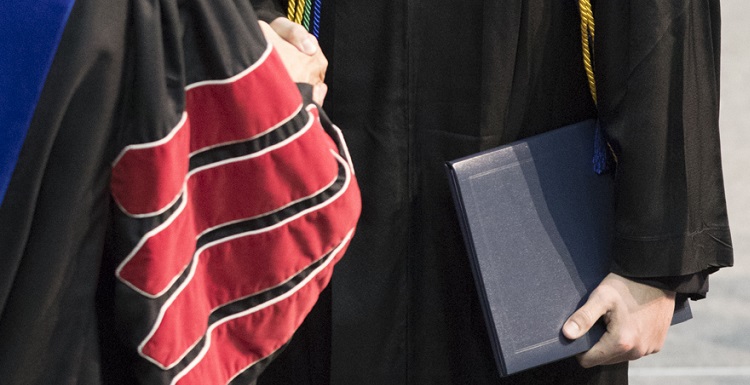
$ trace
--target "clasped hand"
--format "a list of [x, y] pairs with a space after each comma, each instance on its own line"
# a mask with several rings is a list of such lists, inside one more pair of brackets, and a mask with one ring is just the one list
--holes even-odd
[[[675, 296], [674, 292], [666, 291], [633, 281], [615, 274], [609, 274], [592, 293], [587, 302], [570, 317], [563, 326], [563, 333], [567, 338], [574, 339], [581, 338], [601, 317], [606, 325], [606, 332], [592, 348], [577, 357], [583, 367], [612, 364], [636, 359], [658, 352], [663, 346], [674, 310]], [[294, 81], [311, 84], [313, 88], [313, 100], [321, 106], [328, 88], [324, 82], [328, 62], [319, 47], [316, 39], [301, 26], [285, 18], [277, 18], [270, 25], [264, 22], [259, 22], [265, 36], [277, 50], [287, 70]]]
[[306, 31], [303, 26], [281, 17], [272, 21], [270, 25], [264, 22], [259, 23], [265, 37], [275, 48], [292, 80], [298, 83], [307, 83], [313, 86], [313, 101], [322, 106], [328, 88], [324, 82], [328, 62], [321, 50], [315, 37]]
[[582, 336], [602, 317], [607, 330], [600, 340], [591, 349], [577, 356], [580, 364], [586, 368], [599, 365], [607, 365], [635, 359], [657, 352], [662, 348], [673, 316], [675, 299], [674, 292], [666, 291], [633, 281], [615, 274], [609, 274], [591, 294], [587, 302], [570, 317], [563, 326], [563, 333], [567, 338], [576, 339]]

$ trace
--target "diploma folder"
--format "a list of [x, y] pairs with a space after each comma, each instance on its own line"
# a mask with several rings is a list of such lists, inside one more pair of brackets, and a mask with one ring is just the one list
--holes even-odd
[[[594, 135], [596, 122], [592, 119], [446, 163], [452, 192], [499, 371], [504, 376], [572, 356], [587, 350], [597, 342], [606, 328], [599, 322], [589, 333], [575, 341], [568, 340], [560, 331], [564, 323], [585, 301], [588, 295], [609, 272], [613, 227], [613, 181], [611, 175], [598, 175], [593, 170]], [[692, 315], [687, 302], [677, 304], [672, 324], [690, 319]]]

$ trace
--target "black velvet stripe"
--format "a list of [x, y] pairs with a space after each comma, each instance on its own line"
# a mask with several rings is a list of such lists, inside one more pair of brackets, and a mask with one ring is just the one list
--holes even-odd
[[285, 282], [281, 285], [265, 291], [261, 293], [231, 302], [220, 307], [213, 311], [209, 317], [208, 325], [212, 325], [221, 320], [236, 314], [269, 301], [286, 293], [291, 290], [306, 278], [311, 275], [313, 271], [325, 263], [331, 256], [330, 252], [323, 257], [314, 262], [292, 278]]
[[160, 214], [153, 216], [139, 218], [125, 215], [120, 208], [113, 209], [117, 212], [112, 217], [118, 232], [126, 235], [118, 237], [115, 241], [118, 243], [112, 250], [117, 261], [122, 261], [133, 250], [144, 235], [153, 230], [166, 221], [173, 215], [184, 201], [184, 194], [180, 194], [177, 200], [166, 210]]
[[[190, 158], [190, 170], [204, 165], [253, 153], [283, 141], [300, 131], [308, 122], [308, 113], [304, 109], [287, 123], [276, 129], [252, 140], [219, 147], [196, 154]], [[175, 202], [165, 211], [158, 215], [140, 218], [125, 215], [120, 208], [114, 217], [118, 230], [128, 236], [122, 237], [117, 241], [131, 241], [126, 245], [119, 245], [116, 249], [119, 255], [114, 256], [119, 260], [123, 260], [136, 246], [143, 236], [168, 220], [177, 210], [183, 202], [185, 194], [181, 194]]]
[[[234, 143], [218, 147], [193, 155], [190, 159], [190, 170], [213, 163], [254, 153], [284, 141], [304, 128], [309, 119], [309, 113], [303, 108], [293, 119], [278, 128], [252, 140]], [[118, 241], [130, 240], [129, 244], [118, 245], [116, 252], [120, 255], [115, 255], [117, 260], [123, 260], [135, 247], [145, 234], [167, 221], [177, 210], [184, 201], [184, 193], [165, 211], [158, 215], [141, 218], [125, 215], [118, 209], [114, 219], [119, 230], [128, 236], [118, 238]]]
[[229, 385], [253, 385], [258, 378], [268, 366], [274, 360], [285, 350], [289, 343], [287, 343], [270, 355], [252, 365], [239, 374], [227, 384]]
[[255, 153], [274, 145], [282, 142], [303, 129], [309, 120], [309, 114], [304, 108], [289, 121], [277, 128], [260, 136], [250, 140], [232, 143], [215, 147], [195, 154], [190, 157], [189, 167], [191, 171], [197, 168], [213, 163], [225, 160], [244, 156]]
[[[152, 364], [141, 359], [135, 359], [129, 368], [129, 372], [137, 376], [141, 380], [137, 383], [148, 384], [170, 384], [176, 373], [172, 371], [164, 371], [157, 368]], [[234, 377], [229, 383], [229, 385], [254, 385], [256, 380], [269, 365], [272, 362], [286, 349], [289, 344], [288, 342], [270, 355], [256, 362]], [[125, 382], [120, 383], [125, 384]]]
[[[136, 342], [136, 346], [146, 337], [155, 323], [161, 308], [164, 304], [188, 278], [196, 259], [192, 259], [171, 287], [160, 297], [151, 299], [144, 297], [119, 281], [118, 288], [119, 296], [130, 300], [122, 301], [119, 321], [128, 325], [128, 331], [129, 339]], [[217, 240], [249, 231], [261, 229], [278, 223], [305, 210], [329, 200], [342, 189], [346, 181], [346, 165], [339, 164], [339, 173], [334, 183], [322, 192], [292, 205], [282, 210], [262, 216], [218, 228], [205, 234], [198, 239], [196, 249], [199, 249], [209, 243]], [[123, 255], [118, 261], [122, 261]], [[132, 250], [131, 246], [128, 250]]]
[[[209, 315], [207, 329], [211, 326], [231, 316], [235, 315], [272, 300], [285, 294], [292, 290], [315, 271], [315, 270], [335, 256], [330, 252], [323, 257], [319, 259], [290, 279], [279, 285], [263, 292], [233, 301], [218, 308]], [[183, 358], [179, 363], [169, 370], [172, 377], [175, 376], [197, 358], [206, 343], [206, 335], [204, 335], [195, 345]]]
[[317, 205], [321, 204], [330, 199], [341, 190], [346, 182], [346, 169], [344, 164], [339, 163], [339, 173], [334, 183], [320, 193], [295, 203], [280, 210], [269, 214], [219, 227], [204, 234], [198, 239], [197, 244], [198, 249], [211, 242], [242, 233], [258, 230], [272, 226]]

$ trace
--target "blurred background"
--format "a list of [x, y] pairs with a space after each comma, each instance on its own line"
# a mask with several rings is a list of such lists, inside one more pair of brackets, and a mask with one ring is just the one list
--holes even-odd
[[694, 319], [670, 329], [666, 345], [661, 353], [646, 357], [631, 364], [630, 385], [750, 385], [750, 269], [747, 262], [750, 251], [750, 156], [750, 46], [750, 0], [722, 0], [721, 125], [722, 153], [727, 200], [735, 254], [735, 267], [721, 271], [711, 277], [709, 294], [706, 300], [691, 303]]

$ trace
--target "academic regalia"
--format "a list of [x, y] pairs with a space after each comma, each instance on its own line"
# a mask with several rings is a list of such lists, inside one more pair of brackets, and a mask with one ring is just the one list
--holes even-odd
[[334, 264], [341, 258], [354, 230], [360, 209], [358, 188], [341, 134], [310, 99], [311, 89], [294, 85], [273, 47], [265, 41], [250, 3], [239, 1], [161, 1], [139, 0], [116, 2], [76, 0], [52, 63], [0, 209], [0, 375], [2, 384], [252, 384], [262, 370], [283, 348], [328, 283]]
[[[720, 13], [718, 1], [601, 1], [594, 4], [596, 32], [592, 49], [599, 104], [593, 104], [583, 67], [579, 11], [576, 1], [402, 1], [323, 1], [320, 43], [330, 63], [326, 79], [329, 89], [325, 105], [332, 118], [343, 127], [363, 191], [363, 213], [352, 245], [332, 280], [331, 384], [477, 384], [548, 383], [603, 384], [626, 383], [626, 364], [583, 371], [571, 360], [501, 380], [496, 373], [474, 284], [449, 193], [443, 162], [597, 116], [612, 148], [616, 196], [616, 238], [613, 248], [612, 272], [699, 299], [706, 294], [709, 273], [732, 264], [732, 250], [725, 205], [719, 147], [719, 51]], [[284, 6], [269, 0], [256, 2], [268, 20], [285, 12]], [[301, 365], [288, 364], [278, 371], [288, 372]], [[295, 336], [295, 340], [313, 340], [315, 336]]]

